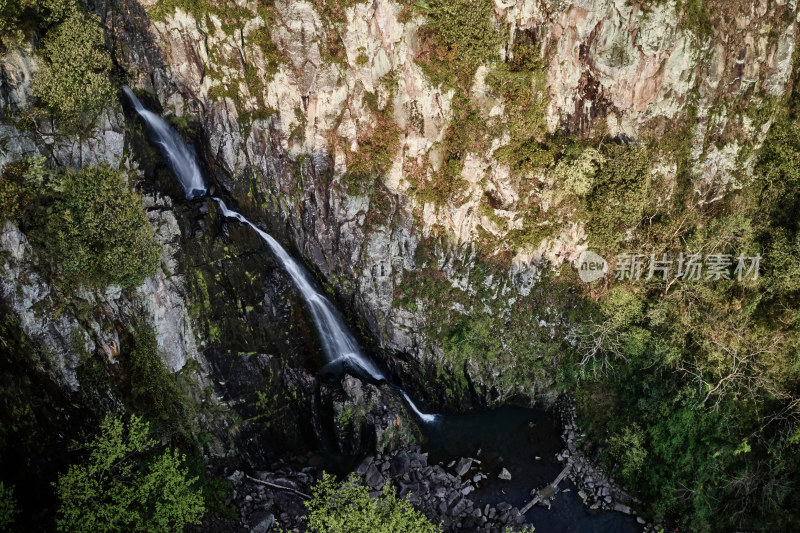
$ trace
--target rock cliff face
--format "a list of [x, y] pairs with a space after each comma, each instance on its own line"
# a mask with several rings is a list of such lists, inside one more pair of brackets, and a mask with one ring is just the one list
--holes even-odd
[[[195, 337], [188, 317], [183, 276], [175, 273], [181, 250], [179, 241], [180, 231], [169, 197], [145, 195], [143, 199], [157, 239], [163, 250], [161, 261], [162, 269], [135, 291], [125, 291], [113, 286], [103, 290], [84, 290], [71, 301], [71, 295], [61, 294], [38, 275], [33, 267], [40, 261], [24, 234], [12, 222], [6, 222], [2, 234], [2, 249], [5, 253], [1, 292], [3, 303], [20, 318], [20, 323], [24, 333], [44, 347], [51, 357], [56, 379], [68, 389], [77, 390], [79, 386], [75, 371], [79, 361], [73, 343], [81, 344], [89, 354], [100, 350], [111, 362], [120, 353], [121, 343], [117, 325], [128, 323], [133, 315], [145, 316], [154, 327], [159, 347], [164, 354], [166, 367], [173, 372], [181, 371], [188, 360], [202, 360], [195, 344]], [[1, 126], [4, 134], [0, 165], [34, 156], [42, 156], [59, 166], [76, 167], [105, 163], [134, 170], [138, 167], [128, 156], [125, 135], [125, 119], [118, 105], [110, 109], [99, 118], [96, 126], [84, 136], [71, 136], [54, 129], [52, 121], [36, 120], [33, 128], [21, 129], [18, 112], [26, 107], [31, 94], [31, 73], [35, 68], [30, 49], [27, 54], [17, 50], [7, 55], [3, 64], [3, 84], [0, 92]], [[79, 307], [91, 309], [87, 320], [79, 321], [75, 316]], [[66, 304], [65, 313], [57, 312]]]
[[[420, 36], [425, 14], [391, 1], [335, 4], [279, 1], [268, 11], [243, 1], [228, 9], [208, 9], [189, 14], [180, 8], [161, 11], [155, 21], [153, 2], [95, 2], [98, 13], [105, 19], [118, 61], [136, 87], [153, 94], [166, 112], [200, 124], [203, 151], [217, 183], [241, 205], [245, 213], [285, 235], [364, 323], [377, 348], [409, 355], [413, 361], [402, 374], [426, 361], [433, 368], [448, 364], [440, 348], [424, 331], [431, 314], [420, 304], [413, 309], [395, 304], [405, 279], [424, 276], [425, 267], [440, 271], [454, 291], [476, 292], [475, 257], [471, 247], [488, 233], [508, 275], [492, 281], [497, 288], [493, 302], [474, 303], [512, 313], [516, 298], [529, 294], [532, 285], [548, 270], [576, 260], [587, 245], [586, 232], [569, 207], [553, 198], [551, 177], [533, 172], [519, 177], [489, 153], [467, 153], [461, 172], [466, 189], [443, 202], [428, 201], [413, 194], [413, 179], [429, 180], [441, 164], [441, 146], [454, 115], [454, 92], [431, 84], [420, 63], [426, 44]], [[698, 202], [711, 202], [749, 176], [752, 152], [770, 126], [769, 113], [760, 112], [787, 90], [796, 40], [797, 5], [778, 1], [744, 6], [715, 2], [710, 15], [676, 8], [673, 2], [536, 2], [494, 2], [495, 21], [509, 39], [499, 57], [508, 57], [516, 39], [534, 40], [544, 60], [548, 98], [545, 119], [550, 132], [564, 131], [587, 138], [602, 134], [629, 140], [660, 137], [678, 128], [688, 127], [692, 139], [691, 168]], [[346, 186], [348, 165], [379, 121], [377, 109], [386, 108], [401, 134], [389, 171], [379, 179], [380, 194], [354, 193]], [[507, 241], [533, 207], [554, 227], [547, 236], [521, 246]], [[470, 93], [487, 117], [503, 115], [504, 101], [486, 92], [487, 67], [480, 67]], [[676, 158], [667, 151], [653, 169], [668, 177], [676, 175]], [[478, 382], [491, 381], [491, 371], [475, 368], [466, 370]], [[494, 399], [501, 400], [521, 390], [504, 385]], [[492, 151], [509, 142], [502, 134], [491, 140]]]
[[[192, 124], [210, 182], [239, 205], [244, 214], [277, 233], [318, 272], [400, 381], [449, 373], [454, 366], [430, 331], [433, 311], [418, 298], [403, 306], [397, 301], [407, 285], [434, 275], [455, 294], [474, 296], [489, 286], [490, 296], [475, 297], [465, 305], [455, 297], [449, 310], [465, 315], [486, 309], [512, 320], [520, 298], [537, 297], [537, 281], [587, 249], [587, 232], [568, 205], [554, 197], [552, 178], [538, 171], [517, 174], [493, 154], [510, 141], [503, 132], [489, 139], [490, 151], [466, 154], [460, 171], [464, 189], [440, 202], [414, 194], [415, 183], [430, 181], [442, 163], [442, 144], [459, 105], [453, 90], [432, 84], [421, 63], [429, 45], [422, 36], [426, 15], [402, 2], [276, 2], [268, 9], [254, 2], [199, 2], [196, 12], [165, 8], [150, 0], [93, 0], [89, 5], [103, 19], [116, 62], [132, 86], [151, 95], [164, 113]], [[697, 202], [711, 202], [750, 175], [753, 151], [770, 126], [769, 106], [787, 90], [797, 38], [797, 3], [780, 1], [747, 4], [715, 2], [710, 16], [676, 8], [673, 2], [497, 0], [494, 4], [495, 23], [507, 40], [497, 57], [508, 60], [517, 40], [536, 42], [546, 77], [547, 106], [544, 118], [550, 133], [565, 132], [586, 139], [604, 135], [629, 141], [661, 137], [684, 126], [690, 131], [692, 180]], [[88, 291], [79, 297], [93, 312], [83, 320], [73, 308], [55, 318], [39, 310], [59, 307], [54, 291], [28, 268], [37, 260], [20, 229], [7, 223], [2, 234], [5, 267], [0, 289], [5, 305], [19, 317], [23, 331], [48, 349], [55, 374], [66, 388], [77, 389], [75, 339], [113, 360], [121, 345], [119, 327], [133, 312], [149, 317], [168, 368], [176, 373], [193, 360], [201, 367], [200, 389], [222, 371], [202, 354], [210, 347], [234, 353], [278, 353], [279, 335], [263, 334], [263, 325], [303, 322], [279, 296], [288, 289], [287, 281], [252, 240], [250, 249], [227, 250], [216, 241], [229, 233], [206, 207], [176, 205], [155, 191], [143, 197], [164, 252], [161, 271], [135, 291]], [[8, 53], [3, 62], [0, 163], [40, 153], [60, 165], [112, 164], [136, 170], [135, 148], [119, 106], [111, 106], [91, 132], [78, 138], [61, 134], [45, 120], [24, 131], [13, 117], [30, 99], [30, 78], [36, 67], [30, 49]], [[553, 369], [547, 369], [536, 383], [502, 381], [503, 365], [467, 365], [462, 378], [478, 403], [498, 403], [519, 393], [532, 400], [552, 400]], [[387, 115], [400, 134], [388, 170], [369, 190], [348, 187], [348, 169]], [[486, 120], [502, 115], [509, 104], [486, 88], [489, 65], [476, 72], [469, 95]], [[547, 235], [521, 244], [508, 238], [532, 209], [553, 228]], [[564, 335], [565, 317], [546, 312], [547, 293], [534, 326], [549, 336]], [[653, 169], [673, 179], [678, 170], [675, 157], [666, 150]], [[480, 256], [488, 254], [501, 268], [490, 276], [478, 275]], [[291, 340], [288, 352], [314, 351], [308, 338]], [[432, 391], [427, 399], [441, 403], [445, 397]]]
[[[310, 268], [370, 352], [411, 396], [439, 412], [514, 402], [551, 404], [564, 387], [560, 363], [565, 343], [577, 343], [569, 314], [579, 296], [563, 274], [592, 243], [592, 229], [557, 181], [557, 164], [519, 168], [506, 155], [530, 148], [515, 141], [509, 121], [521, 104], [525, 113], [540, 113], [541, 133], [527, 132], [535, 149], [568, 139], [583, 151], [609, 144], [662, 143], [647, 169], [663, 186], [652, 194], [665, 205], [681, 187], [695, 206], [711, 204], [752, 179], [755, 153], [769, 131], [776, 107], [791, 88], [800, 17], [796, 1], [678, 3], [658, 0], [494, 0], [491, 24], [500, 36], [494, 60], [476, 67], [462, 86], [436, 80], [427, 10], [407, 0], [332, 0], [259, 2], [244, 0], [86, 0], [86, 5], [102, 19], [121, 81], [136, 89], [147, 105], [171, 120], [198, 151], [209, 187], [256, 224], [268, 230]], [[39, 273], [40, 257], [21, 224], [2, 222], [0, 239], [0, 340], [12, 338], [24, 349], [0, 364], [26, 368], [20, 390], [44, 389], [32, 402], [57, 400], [48, 429], [66, 427], [81, 397], [108, 411], [123, 402], [136, 320], [152, 329], [162, 361], [192, 400], [194, 435], [210, 435], [202, 453], [266, 469], [277, 456], [316, 449], [352, 455], [384, 454], [358, 471], [374, 489], [387, 471], [424, 502], [429, 515], [493, 527], [522, 521], [515, 509], [440, 508], [442, 498], [463, 503], [471, 487], [413, 451], [411, 470], [395, 476], [396, 451], [421, 437], [413, 416], [392, 386], [317, 374], [323, 360], [291, 280], [249, 228], [223, 219], [211, 200], [186, 201], [124, 102], [111, 102], [95, 122], [78, 134], [61, 131], [51, 118], [28, 114], [38, 60], [31, 45], [6, 51], [0, 59], [0, 166], [39, 155], [52, 166], [79, 167], [106, 164], [129, 171], [163, 252], [157, 272], [135, 288], [84, 289], [69, 295]], [[497, 68], [514, 63], [520, 42], [535, 51], [533, 78], [542, 84], [522, 104], [497, 87]], [[266, 530], [284, 503], [264, 488], [247, 503], [247, 521]], [[587, 492], [597, 507], [612, 507], [610, 488], [603, 484]], [[569, 449], [578, 482], [594, 471], [585, 457]], [[421, 478], [434, 472], [453, 491], [440, 493]], [[452, 182], [447, 194], [432, 193], [444, 173]], [[64, 450], [71, 435], [58, 431], [52, 438]], [[460, 152], [455, 176], [448, 156]], [[567, 421], [568, 441], [574, 440], [574, 420]], [[295, 472], [305, 489], [312, 477]]]

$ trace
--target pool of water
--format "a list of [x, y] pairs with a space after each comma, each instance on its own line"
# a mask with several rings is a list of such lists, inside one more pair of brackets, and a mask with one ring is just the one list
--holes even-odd
[[[480, 470], [489, 476], [470, 497], [482, 507], [488, 503], [494, 506], [503, 501], [520, 508], [531, 499], [529, 495], [532, 488], [540, 488], [555, 479], [564, 466], [554, 457], [562, 448], [559, 427], [548, 413], [538, 410], [507, 406], [491, 411], [475, 411], [461, 414], [441, 416], [437, 423], [426, 428], [427, 442], [424, 447], [429, 454], [431, 464], [440, 461], [447, 465], [455, 457], [472, 457], [481, 461]], [[566, 479], [560, 485], [560, 491], [553, 502], [551, 510], [535, 505], [525, 516], [535, 527], [537, 532], [558, 533], [630, 533], [643, 531], [633, 517], [611, 511], [590, 511], [582, 502], [574, 485]], [[497, 477], [503, 467], [513, 475], [510, 481], [501, 480]]]

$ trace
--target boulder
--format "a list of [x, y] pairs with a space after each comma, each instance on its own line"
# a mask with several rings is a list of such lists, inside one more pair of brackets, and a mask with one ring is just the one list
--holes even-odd
[[385, 482], [385, 478], [378, 470], [374, 464], [369, 466], [369, 467], [366, 473], [365, 480], [368, 486], [376, 490], [380, 490], [383, 486]]
[[458, 476], [463, 477], [469, 470], [472, 464], [473, 460], [469, 458], [463, 458], [458, 461], [455, 469]]

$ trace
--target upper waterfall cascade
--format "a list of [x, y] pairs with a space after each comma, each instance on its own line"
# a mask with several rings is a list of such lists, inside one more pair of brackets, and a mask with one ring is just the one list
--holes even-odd
[[[385, 375], [363, 352], [338, 311], [329, 300], [316, 289], [307, 270], [297, 261], [270, 235], [259, 228], [240, 213], [228, 208], [221, 198], [213, 197], [225, 217], [235, 219], [256, 231], [288, 274], [300, 293], [311, 316], [329, 366], [334, 365], [348, 366], [352, 369], [377, 381], [389, 381]], [[189, 200], [206, 194], [206, 187], [195, 156], [174, 129], [158, 115], [146, 109], [128, 87], [124, 85], [123, 90], [137, 112], [151, 129], [156, 142], [164, 152], [170, 167], [181, 183]], [[437, 415], [422, 413], [405, 392], [399, 389], [414, 413], [424, 422], [434, 422]]]
[[146, 109], [128, 86], [123, 86], [123, 91], [129, 99], [137, 113], [151, 130], [156, 143], [164, 153], [170, 168], [177, 177], [185, 192], [187, 199], [201, 197], [206, 194], [206, 189], [202, 174], [196, 160], [195, 155], [189, 146], [184, 143], [180, 136], [165, 120], [155, 113]]

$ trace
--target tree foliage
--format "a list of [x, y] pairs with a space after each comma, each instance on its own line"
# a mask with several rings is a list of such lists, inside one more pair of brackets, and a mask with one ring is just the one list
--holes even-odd
[[503, 41], [503, 34], [495, 25], [493, 3], [489, 0], [432, 0], [426, 4], [418, 4], [428, 15], [428, 20], [423, 30], [429, 41], [430, 50], [427, 59], [422, 61], [422, 65], [433, 85], [445, 84], [449, 86], [457, 85], [468, 86], [474, 73], [480, 65], [498, 60]]
[[406, 499], [399, 499], [390, 487], [384, 487], [382, 498], [371, 498], [368, 489], [352, 478], [338, 484], [333, 477], [323, 472], [323, 476], [312, 489], [312, 499], [305, 503], [309, 511], [308, 519], [308, 530], [315, 533], [433, 533], [441, 530], [412, 507]]
[[12, 487], [5, 487], [4, 483], [0, 480], [0, 531], [8, 530], [13, 523], [16, 515], [18, 512], [16, 499], [14, 497]]
[[115, 87], [111, 80], [112, 60], [106, 48], [103, 28], [98, 17], [79, 10], [72, 10], [66, 19], [46, 34], [41, 52], [43, 59], [40, 71], [34, 77], [34, 93], [49, 110], [68, 127], [93, 119], [104, 108], [115, 92]]
[[187, 524], [198, 524], [204, 512], [204, 504], [200, 489], [195, 487], [198, 478], [188, 478], [188, 470], [184, 465], [185, 457], [169, 449], [158, 455], [151, 450], [156, 443], [148, 437], [148, 424], [134, 415], [127, 420], [108, 415], [101, 425], [101, 433], [83, 445], [87, 455], [86, 461], [70, 466], [68, 472], [59, 476], [56, 489], [60, 502], [58, 530], [73, 532], [122, 531], [148, 532], [181, 531]]
[[78, 9], [78, 4], [76, 0], [0, 0], [0, 36], [2, 36], [2, 45], [6, 47], [12, 47], [18, 44], [24, 39], [26, 30], [37, 28], [41, 30], [45, 30], [52, 25], [64, 20], [68, 15]]
[[87, 167], [77, 171], [69, 169], [55, 173], [41, 191], [45, 201], [51, 204], [43, 214], [39, 208], [33, 216], [42, 219], [31, 222], [42, 224], [34, 227], [30, 233], [32, 240], [46, 251], [67, 282], [98, 286], [117, 284], [124, 287], [136, 286], [155, 272], [159, 264], [160, 249], [138, 196], [125, 185], [122, 172], [104, 165], [97, 167]]

